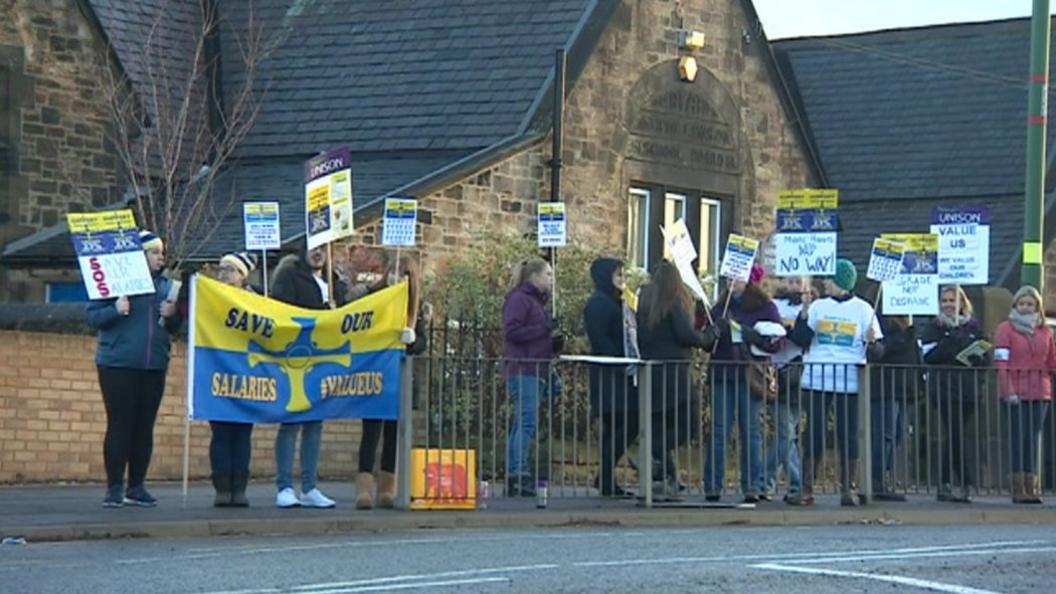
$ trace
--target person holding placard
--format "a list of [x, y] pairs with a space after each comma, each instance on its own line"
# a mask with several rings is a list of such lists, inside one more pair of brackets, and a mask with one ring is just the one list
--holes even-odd
[[998, 395], [1007, 411], [1013, 503], [1041, 504], [1037, 451], [1052, 398], [1052, 385], [1051, 374], [1056, 371], [1056, 346], [1053, 341], [1053, 333], [1044, 323], [1041, 294], [1034, 287], [1024, 286], [1016, 292], [1008, 319], [1000, 324], [995, 333], [994, 356], [998, 382]]
[[[276, 499], [276, 507], [285, 508], [300, 506], [322, 508], [332, 508], [336, 503], [317, 488], [318, 463], [323, 427], [322, 420], [296, 423], [284, 423], [280, 425], [276, 439], [276, 482], [278, 491]], [[277, 265], [271, 285], [272, 298], [301, 308], [318, 310], [329, 309], [330, 288], [324, 273], [328, 258], [326, 245], [321, 245], [309, 250], [306, 245], [303, 253], [287, 255]], [[292, 473], [294, 453], [298, 432], [301, 436], [300, 456], [302, 496], [298, 497], [294, 491]], [[348, 292], [344, 283], [339, 278], [333, 277], [333, 295], [338, 307], [348, 302]]]
[[[765, 495], [765, 469], [762, 456], [761, 414], [766, 399], [776, 397], [776, 393], [759, 393], [750, 376], [753, 362], [764, 361], [781, 349], [785, 333], [778, 308], [761, 286], [765, 270], [756, 262], [751, 268], [748, 282], [731, 280], [727, 294], [718, 301], [729, 306], [717, 305], [712, 311], [712, 319], [723, 322], [715, 325], [719, 332], [719, 339], [711, 358], [712, 396], [712, 422], [709, 454], [704, 465], [704, 488], [707, 501], [718, 501], [725, 486], [726, 443], [732, 433], [735, 414], [740, 438], [740, 483], [745, 503], [756, 503]], [[760, 330], [767, 322], [778, 331], [765, 333]], [[766, 355], [754, 354], [752, 347], [761, 351]]]
[[988, 367], [990, 363], [989, 345], [980, 325], [974, 316], [972, 304], [960, 286], [946, 286], [940, 294], [940, 313], [921, 332], [925, 363], [934, 369], [928, 369], [928, 391], [929, 403], [933, 410], [934, 430], [938, 435], [939, 500], [966, 503], [971, 501], [970, 495], [975, 479], [972, 467], [965, 459], [967, 428], [971, 427], [985, 377], [979, 370]]
[[[182, 321], [172, 294], [174, 283], [162, 274], [165, 264], [163, 241], [151, 231], [140, 231], [140, 239], [154, 282], [155, 293], [93, 301], [86, 308], [87, 323], [99, 333], [95, 360], [107, 416], [104, 456], [108, 486], [103, 506], [113, 508], [129, 505], [152, 507], [158, 502], [145, 488], [145, 480], [152, 455], [154, 426], [164, 389], [172, 335], [179, 330]], [[126, 467], [128, 481], [125, 489]]]
[[[358, 473], [356, 479], [356, 509], [371, 509], [374, 505], [374, 493], [376, 484], [378, 507], [391, 508], [395, 506], [397, 442], [398, 424], [397, 420], [363, 419], [363, 430], [358, 455]], [[414, 327], [405, 327], [401, 333], [401, 342], [405, 344], [407, 355], [417, 355], [425, 352], [428, 347], [428, 325], [431, 318], [431, 305], [420, 302], [421, 286], [417, 267], [411, 258], [386, 254], [387, 263], [383, 275], [377, 283], [367, 288], [366, 294], [374, 293], [403, 281], [408, 281], [408, 301], [407, 322], [414, 320]], [[379, 442], [382, 442], [381, 464], [375, 481], [375, 466]]]
[[810, 505], [814, 503], [813, 486], [822, 466], [828, 413], [835, 406], [836, 411], [837, 447], [841, 465], [841, 505], [855, 506], [860, 504], [854, 483], [858, 467], [858, 369], [865, 363], [867, 347], [884, 337], [872, 305], [853, 294], [857, 281], [857, 272], [851, 260], [838, 259], [835, 276], [824, 280], [825, 297], [812, 303], [810, 308], [802, 311], [791, 334], [791, 340], [806, 350], [800, 388], [809, 392], [808, 437], [803, 445], [803, 490], [799, 497], [790, 497], [788, 503], [792, 505]]
[[[251, 439], [253, 424], [248, 423], [209, 421], [212, 435], [210, 445], [211, 476], [215, 492], [214, 507], [248, 507], [249, 503], [246, 494], [250, 473]], [[232, 252], [221, 257], [218, 268], [218, 278], [222, 283], [251, 292], [255, 292], [247, 280], [256, 267], [256, 257], [246, 252]]]

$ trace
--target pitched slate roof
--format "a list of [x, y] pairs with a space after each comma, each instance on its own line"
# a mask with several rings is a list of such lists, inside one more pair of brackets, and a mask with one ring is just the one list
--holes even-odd
[[[872, 235], [881, 231], [927, 231], [931, 207], [937, 203], [989, 203], [994, 212], [991, 270], [992, 282], [1002, 282], [997, 276], [1022, 242], [1022, 202], [1025, 168], [1029, 18], [981, 23], [948, 25], [850, 35], [775, 41], [774, 47], [785, 75], [794, 85], [831, 186], [840, 189], [842, 220], [841, 248], [863, 268]], [[1050, 125], [1048, 143], [1056, 136], [1056, 130]]]

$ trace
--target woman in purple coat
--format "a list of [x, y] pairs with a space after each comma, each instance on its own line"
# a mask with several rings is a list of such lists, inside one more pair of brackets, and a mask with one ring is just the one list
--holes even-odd
[[555, 344], [562, 340], [554, 337], [553, 330], [556, 324], [547, 309], [553, 282], [553, 273], [549, 264], [541, 259], [536, 258], [523, 261], [514, 269], [513, 287], [506, 297], [503, 309], [503, 352], [508, 395], [513, 411], [513, 420], [507, 447], [507, 495], [534, 496], [535, 488], [529, 462], [530, 447], [536, 435], [540, 394], [546, 393], [551, 376], [550, 361], [555, 351]]

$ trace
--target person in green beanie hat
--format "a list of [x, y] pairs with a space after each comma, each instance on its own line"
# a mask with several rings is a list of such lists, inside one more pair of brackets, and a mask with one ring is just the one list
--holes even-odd
[[846, 259], [838, 259], [834, 276], [824, 279], [823, 284], [826, 295], [801, 312], [790, 336], [792, 341], [806, 350], [801, 386], [809, 399], [807, 439], [803, 445], [803, 464], [802, 491], [798, 497], [790, 497], [788, 503], [794, 505], [810, 505], [814, 503], [813, 490], [814, 481], [820, 469], [825, 448], [826, 422], [830, 408], [836, 407], [837, 448], [841, 464], [841, 505], [860, 505], [854, 482], [858, 469], [858, 366], [865, 364], [868, 347], [883, 337], [873, 306], [854, 294], [858, 273], [853, 263]]

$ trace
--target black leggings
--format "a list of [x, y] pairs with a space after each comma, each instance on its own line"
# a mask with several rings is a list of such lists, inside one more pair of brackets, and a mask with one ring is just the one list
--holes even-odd
[[395, 473], [396, 463], [397, 421], [391, 420], [383, 420], [363, 419], [362, 436], [359, 453], [359, 472], [369, 473], [374, 471], [375, 461], [379, 439], [384, 438], [382, 449], [381, 471]]
[[107, 414], [107, 427], [104, 445], [104, 459], [109, 486], [122, 485], [127, 465], [129, 488], [141, 486], [144, 482], [152, 455], [154, 426], [164, 390], [166, 375], [166, 370], [149, 370], [98, 366], [99, 381]]

